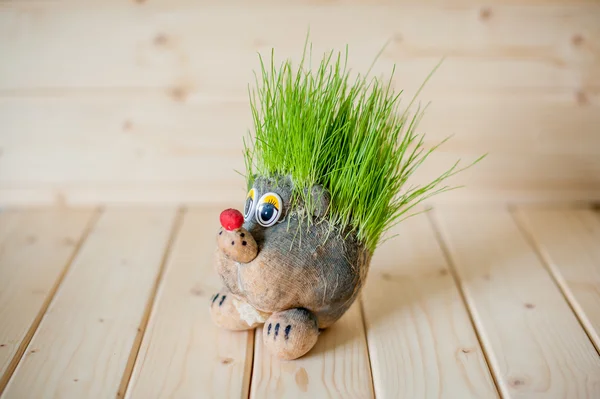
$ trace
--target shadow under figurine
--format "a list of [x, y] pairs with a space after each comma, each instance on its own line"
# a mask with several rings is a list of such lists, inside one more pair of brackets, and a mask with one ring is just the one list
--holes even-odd
[[341, 55], [336, 58], [326, 54], [316, 71], [303, 68], [304, 57], [296, 74], [289, 60], [276, 70], [272, 61], [269, 67], [261, 60], [262, 72], [256, 80], [263, 84], [251, 99], [255, 136], [250, 148], [244, 141], [245, 152], [247, 195], [243, 213], [233, 209], [224, 210], [220, 215], [221, 227], [217, 234], [216, 269], [225, 287], [211, 298], [210, 311], [214, 322], [220, 327], [231, 330], [247, 330], [262, 325], [264, 346], [281, 359], [295, 359], [304, 355], [315, 345], [320, 331], [334, 324], [353, 304], [365, 282], [371, 259], [384, 234], [395, 224], [415, 214], [408, 214], [415, 205], [432, 196], [451, 189], [447, 186], [437, 187], [441, 182], [459, 172], [458, 162], [425, 185], [405, 186], [412, 174], [439, 145], [426, 149], [423, 136], [415, 132], [421, 112], [408, 119], [407, 113], [396, 112], [400, 101], [389, 84], [363, 77], [352, 82]]

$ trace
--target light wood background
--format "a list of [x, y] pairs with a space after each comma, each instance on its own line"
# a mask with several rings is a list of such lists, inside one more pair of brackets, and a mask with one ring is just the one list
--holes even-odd
[[237, 333], [217, 328], [210, 318], [208, 301], [223, 285], [213, 268], [215, 237], [220, 207], [97, 207], [14, 209], [0, 213], [0, 398], [130, 399], [175, 398], [370, 398], [387, 399], [410, 398], [510, 399], [537, 398], [600, 399], [600, 214], [582, 207], [528, 204], [512, 207], [437, 206], [432, 212], [409, 219], [391, 229], [396, 238], [383, 243], [375, 253], [360, 297], [340, 320], [320, 334], [318, 342], [308, 354], [291, 362], [273, 358], [263, 345], [262, 329]]
[[0, 1], [0, 204], [171, 203], [205, 203], [240, 202], [244, 194], [242, 178], [234, 171], [243, 169], [242, 138], [251, 127], [247, 91], [258, 63], [257, 51], [267, 56], [273, 46], [278, 57], [299, 57], [309, 26], [316, 56], [329, 48], [342, 49], [348, 43], [352, 70], [366, 71], [380, 48], [390, 40], [373, 73], [388, 74], [396, 63], [395, 88], [405, 90], [405, 104], [442, 57], [447, 57], [419, 99], [432, 102], [421, 125], [430, 145], [453, 133], [454, 137], [418, 174], [417, 181], [437, 174], [459, 157], [468, 162], [489, 151], [483, 163], [452, 181], [467, 187], [434, 199], [439, 202], [461, 200], [478, 202], [600, 200], [600, 2], [555, 0], [495, 1], [340, 1], [297, 0], [282, 2], [273, 0], [208, 2], [187, 0], [87, 1]]

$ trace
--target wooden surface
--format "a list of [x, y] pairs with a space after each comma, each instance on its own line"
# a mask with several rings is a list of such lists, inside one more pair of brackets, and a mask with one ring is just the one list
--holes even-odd
[[[218, 219], [214, 217], [217, 209], [204, 209], [185, 212], [181, 228], [174, 242], [166, 267], [165, 273], [156, 297], [152, 312], [127, 391], [127, 398], [179, 397], [196, 398], [200, 392], [205, 396], [224, 398], [237, 398], [247, 395], [252, 364], [253, 332], [226, 332], [213, 328], [207, 305], [211, 296], [221, 288], [219, 278], [212, 267], [214, 247], [214, 233], [218, 228]], [[164, 365], [168, 365], [168, 373]]]
[[136, 1], [28, 1], [4, 0], [0, 4], [0, 204], [192, 203], [203, 204], [242, 200], [245, 186], [234, 170], [243, 170], [242, 137], [252, 125], [246, 91], [258, 65], [257, 51], [266, 56], [274, 47], [279, 58], [299, 56], [309, 26], [316, 56], [328, 49], [349, 47], [352, 70], [365, 72], [380, 49], [390, 41], [372, 72], [387, 75], [396, 63], [395, 88], [405, 90], [404, 105], [442, 57], [447, 57], [420, 97], [423, 103], [433, 101], [421, 124], [428, 146], [449, 135], [455, 135], [415, 176], [416, 182], [435, 175], [459, 158], [469, 161], [489, 151], [488, 159], [452, 182], [468, 186], [433, 199], [437, 202], [469, 201], [488, 202], [525, 201], [600, 200], [600, 9], [598, 1], [536, 0], [498, 0], [482, 4], [473, 0], [431, 1], [316, 1], [312, 0], [231, 2], [142, 0]]
[[399, 236], [382, 244], [375, 256], [363, 297], [365, 319], [377, 397], [391, 398], [452, 397], [496, 397], [496, 391], [487, 364], [466, 310], [430, 224], [426, 217], [416, 217], [399, 224], [391, 233]]
[[251, 398], [283, 398], [306, 397], [361, 398], [372, 397], [373, 387], [361, 311], [357, 301], [335, 325], [320, 334], [316, 345], [307, 355], [295, 361], [282, 361], [271, 356], [266, 350], [262, 342], [262, 331], [257, 329], [255, 344], [255, 359], [253, 372]]
[[157, 398], [226, 397], [277, 398], [314, 397], [355, 398], [600, 398], [600, 356], [598, 352], [599, 233], [600, 212], [575, 206], [469, 207], [441, 206], [395, 227], [395, 237], [377, 249], [362, 296], [339, 322], [321, 334], [316, 347], [297, 361], [282, 361], [272, 358], [262, 347], [261, 330], [237, 333], [221, 331], [212, 324], [208, 311], [210, 295], [221, 286], [212, 264], [220, 208], [109, 207], [100, 210], [71, 208], [11, 209], [0, 212], [0, 318], [0, 398]]
[[468, 210], [436, 213], [443, 239], [447, 244], [449, 258], [455, 266], [462, 290], [485, 349], [501, 394], [506, 397], [595, 397], [600, 395], [600, 358], [562, 293], [556, 285], [536, 253], [527, 243], [508, 211]]
[[600, 219], [596, 213], [586, 209], [573, 211], [568, 209], [530, 209], [525, 208], [519, 210], [518, 215], [526, 230], [530, 232], [532, 241], [550, 269], [553, 277], [570, 301], [596, 348], [600, 352]]
[[[173, 210], [135, 210], [113, 209], [103, 213], [87, 240], [83, 244], [64, 280], [54, 297], [5, 390], [6, 397], [103, 397], [116, 395], [143, 328], [144, 311], [160, 269], [175, 214]], [[7, 324], [12, 319], [6, 319], [1, 324]]]
[[51, 209], [25, 212], [15, 211], [8, 211], [0, 213], [0, 289], [0, 320], [9, 322], [0, 322], [0, 388], [6, 384], [8, 376], [12, 373], [46, 310], [49, 302], [61, 281], [81, 240], [86, 234], [86, 226], [92, 221], [93, 211], [85, 210], [69, 211]]

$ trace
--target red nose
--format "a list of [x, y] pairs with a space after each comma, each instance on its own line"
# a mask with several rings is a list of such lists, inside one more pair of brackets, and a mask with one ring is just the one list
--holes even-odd
[[241, 227], [244, 221], [244, 217], [238, 210], [229, 208], [223, 211], [220, 215], [220, 222], [224, 229], [229, 230], [229, 231], [237, 229]]

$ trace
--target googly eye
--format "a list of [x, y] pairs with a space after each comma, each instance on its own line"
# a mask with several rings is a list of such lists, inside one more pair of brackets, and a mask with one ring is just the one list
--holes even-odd
[[255, 198], [256, 192], [254, 188], [253, 188], [248, 192], [244, 208], [244, 217], [246, 221], [250, 219], [251, 219], [254, 214], [255, 210], [255, 205], [256, 203]]
[[283, 202], [281, 198], [278, 194], [270, 192], [263, 195], [257, 203], [256, 210], [256, 219], [259, 224], [264, 227], [268, 227], [274, 225], [279, 219], [282, 213], [282, 208]]

